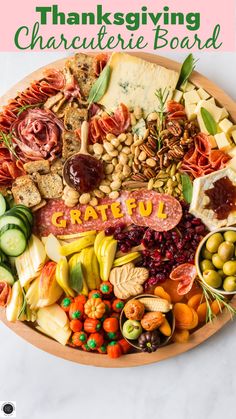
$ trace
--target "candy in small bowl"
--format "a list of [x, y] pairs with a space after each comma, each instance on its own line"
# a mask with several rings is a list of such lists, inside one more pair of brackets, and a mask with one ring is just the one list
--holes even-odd
[[231, 295], [236, 294], [236, 227], [224, 227], [211, 232], [201, 241], [197, 250], [195, 258], [195, 262], [198, 274], [201, 280], [210, 288], [223, 295]]
[[135, 349], [150, 353], [155, 352], [158, 348], [167, 344], [170, 340], [173, 334], [175, 326], [175, 323], [171, 304], [166, 300], [154, 295], [142, 294], [128, 301], [125, 305], [121, 313], [120, 322], [120, 328], [123, 336]]

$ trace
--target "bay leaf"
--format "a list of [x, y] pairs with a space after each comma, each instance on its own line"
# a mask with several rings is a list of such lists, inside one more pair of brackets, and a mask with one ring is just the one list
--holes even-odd
[[111, 73], [111, 69], [109, 65], [105, 65], [107, 66], [105, 67], [96, 81], [93, 85], [90, 91], [88, 99], [89, 104], [97, 102], [103, 97], [107, 89], [109, 82]]

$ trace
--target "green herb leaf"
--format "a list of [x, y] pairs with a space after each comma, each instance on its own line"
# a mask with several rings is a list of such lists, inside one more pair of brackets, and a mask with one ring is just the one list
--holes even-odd
[[80, 293], [83, 287], [84, 276], [83, 275], [82, 265], [81, 262], [78, 262], [72, 269], [70, 274], [69, 283], [70, 287], [75, 291], [78, 293]]
[[195, 60], [192, 53], [190, 54], [189, 54], [185, 60], [182, 65], [178, 82], [177, 86], [179, 87], [185, 83], [189, 78], [191, 74], [194, 70], [196, 66], [197, 60]]
[[217, 134], [217, 126], [216, 122], [212, 116], [207, 109], [206, 109], [202, 107], [200, 110], [203, 121], [207, 130], [209, 134], [213, 135]]
[[[160, 87], [160, 89], [156, 90], [155, 94], [157, 98], [159, 103], [158, 114], [159, 117], [157, 123], [157, 130], [159, 134], [163, 129], [165, 118], [165, 106], [169, 95], [169, 91], [165, 88], [163, 91]], [[161, 148], [161, 144], [159, 144], [158, 149], [158, 150]], [[161, 140], [159, 138], [159, 143], [162, 143], [161, 142]]]
[[193, 186], [192, 182], [190, 178], [187, 174], [182, 174], [181, 177], [181, 181], [182, 185], [183, 193], [184, 198], [187, 203], [191, 203], [193, 191]]
[[18, 320], [20, 319], [21, 315], [22, 315], [26, 314], [27, 306], [27, 304], [26, 295], [23, 288], [22, 287], [23, 301], [22, 306], [18, 315]]
[[17, 116], [20, 116], [21, 113], [30, 108], [41, 107], [43, 104], [43, 102], [39, 102], [41, 103], [30, 104], [22, 106], [19, 109], [18, 107], [18, 111]]
[[14, 146], [12, 142], [12, 138], [13, 134], [11, 133], [7, 134], [2, 131], [0, 131], [0, 143], [3, 142], [5, 146], [13, 156], [17, 159], [18, 159], [18, 157], [14, 148]]
[[99, 77], [91, 88], [88, 99], [89, 105], [92, 103], [97, 102], [102, 98], [105, 93], [107, 89], [110, 78], [111, 73], [111, 69], [109, 65], [106, 65], [106, 66], [101, 73]]

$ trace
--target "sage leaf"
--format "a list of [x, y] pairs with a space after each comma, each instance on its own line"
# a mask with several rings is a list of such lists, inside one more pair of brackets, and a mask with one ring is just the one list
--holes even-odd
[[213, 117], [212, 116], [207, 109], [206, 109], [202, 107], [200, 110], [203, 121], [207, 130], [210, 135], [214, 135], [217, 134], [217, 124]]
[[179, 87], [185, 83], [189, 78], [191, 74], [194, 70], [196, 66], [197, 60], [195, 60], [192, 53], [190, 54], [189, 54], [183, 63], [181, 69], [179, 79], [177, 85]]
[[183, 174], [181, 175], [181, 179], [183, 194], [184, 198], [186, 202], [190, 204], [192, 200], [193, 189], [193, 185], [191, 180], [188, 174]]
[[96, 81], [93, 85], [90, 91], [88, 99], [89, 104], [97, 102], [102, 98], [105, 93], [107, 89], [110, 78], [111, 73], [111, 69], [109, 65], [105, 65], [107, 66], [105, 67]]

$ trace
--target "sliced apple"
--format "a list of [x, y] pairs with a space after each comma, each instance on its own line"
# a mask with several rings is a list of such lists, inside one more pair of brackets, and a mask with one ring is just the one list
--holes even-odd
[[11, 322], [15, 322], [17, 320], [21, 310], [23, 302], [23, 295], [22, 290], [19, 279], [18, 281], [17, 281], [13, 284], [11, 292], [11, 297], [9, 302], [6, 308], [6, 316], [7, 320]]
[[60, 251], [61, 247], [62, 247], [59, 241], [53, 234], [49, 234], [46, 241], [45, 242], [45, 250], [47, 255], [49, 259], [57, 263], [62, 258], [66, 259], [64, 258], [66, 257], [61, 256]]
[[38, 330], [53, 338], [63, 345], [66, 345], [71, 334], [71, 331], [69, 327], [69, 321], [65, 313], [58, 304], [54, 304], [48, 307], [40, 308], [37, 315]]

